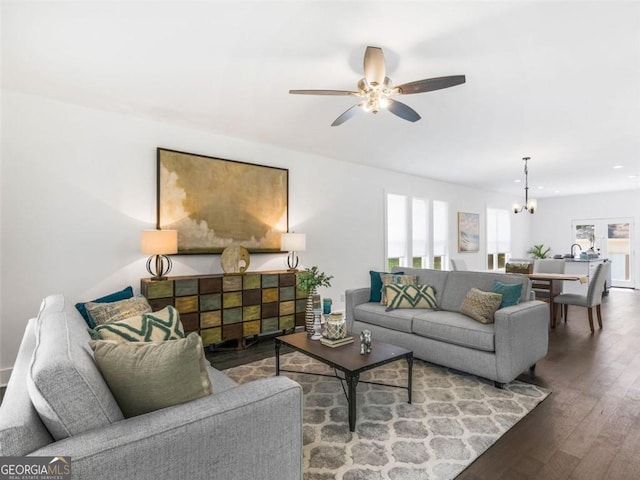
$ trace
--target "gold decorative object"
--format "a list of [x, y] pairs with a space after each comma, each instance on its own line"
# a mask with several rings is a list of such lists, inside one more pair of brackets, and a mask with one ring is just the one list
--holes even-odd
[[243, 274], [249, 266], [250, 262], [250, 256], [247, 249], [239, 245], [231, 245], [222, 252], [221, 259], [221, 266], [225, 274]]

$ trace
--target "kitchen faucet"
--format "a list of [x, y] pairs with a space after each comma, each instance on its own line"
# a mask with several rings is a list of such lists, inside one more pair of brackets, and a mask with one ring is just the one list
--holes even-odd
[[571, 257], [574, 258], [574, 247], [577, 246], [582, 252], [582, 249], [580, 245], [576, 243], [572, 244], [570, 249], [571, 253]]

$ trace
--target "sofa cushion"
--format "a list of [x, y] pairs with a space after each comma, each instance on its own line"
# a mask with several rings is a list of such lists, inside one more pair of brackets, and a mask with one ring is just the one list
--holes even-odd
[[370, 302], [356, 306], [353, 311], [353, 319], [365, 323], [403, 332], [411, 333], [411, 324], [413, 316], [418, 312], [427, 311], [426, 309], [404, 309], [394, 310], [390, 312], [386, 312], [386, 307], [377, 303]]
[[439, 307], [446, 310], [459, 312], [463, 301], [466, 295], [471, 288], [476, 288], [483, 291], [491, 291], [494, 282], [497, 281], [507, 284], [522, 284], [523, 288], [520, 298], [520, 302], [527, 300], [530, 292], [530, 280], [525, 275], [511, 274], [505, 274], [486, 272], [460, 271], [450, 271], [447, 277], [442, 296], [439, 300]]
[[123, 320], [127, 318], [145, 313], [151, 312], [152, 310], [146, 298], [142, 296], [136, 296], [131, 298], [109, 303], [99, 303], [89, 302], [85, 304], [86, 309], [89, 316], [94, 325], [100, 325], [107, 322]]
[[460, 313], [464, 314], [482, 323], [494, 323], [494, 315], [499, 306], [502, 301], [502, 295], [497, 293], [482, 291], [473, 287], [467, 294], [460, 308]]
[[199, 335], [194, 332], [182, 339], [162, 342], [118, 342], [101, 340], [90, 342], [99, 369], [113, 393], [124, 415], [128, 418], [200, 398], [212, 394], [212, 387], [207, 371], [202, 342]]
[[[120, 291], [112, 293], [107, 295], [91, 301], [95, 303], [109, 303], [133, 297], [133, 290], [131, 286], [129, 286], [124, 289]], [[87, 313], [85, 304], [90, 302], [82, 302], [80, 303], [76, 303], [75, 307], [80, 313], [87, 323], [92, 329], [95, 325]]]
[[421, 308], [432, 309], [437, 308], [434, 289], [428, 285], [386, 285], [386, 290], [388, 305], [386, 311], [402, 308]]
[[417, 282], [417, 276], [413, 275], [407, 275], [395, 273], [389, 274], [381, 274], [382, 284], [383, 284], [381, 298], [381, 304], [386, 306], [387, 304], [386, 286], [391, 285], [415, 285]]
[[96, 339], [112, 340], [117, 341], [140, 341], [144, 342], [173, 340], [185, 337], [184, 330], [180, 320], [179, 312], [172, 306], [170, 305], [157, 312], [146, 313], [119, 321], [113, 322], [108, 322], [97, 326], [93, 331], [92, 337]]
[[457, 312], [439, 311], [426, 311], [414, 316], [412, 324], [412, 332], [417, 335], [448, 343], [490, 352], [495, 351], [495, 329], [494, 324], [483, 324]]
[[520, 301], [523, 285], [521, 284], [513, 284], [509, 285], [498, 281], [494, 281], [491, 292], [498, 293], [502, 295], [502, 301], [499, 308], [504, 308], [510, 306], [517, 305]]
[[30, 398], [39, 415], [54, 439], [58, 440], [90, 430], [108, 425], [124, 418], [114, 398], [94, 362], [92, 352], [88, 344], [90, 337], [84, 320], [78, 311], [61, 295], [55, 295], [44, 298], [36, 324], [36, 342], [27, 377], [27, 385]]

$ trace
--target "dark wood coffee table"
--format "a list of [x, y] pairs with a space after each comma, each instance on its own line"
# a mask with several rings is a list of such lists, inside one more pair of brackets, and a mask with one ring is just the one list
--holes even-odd
[[408, 392], [408, 403], [411, 403], [413, 352], [400, 347], [377, 341], [372, 341], [372, 351], [368, 354], [360, 355], [359, 339], [355, 338], [353, 343], [335, 348], [322, 345], [319, 341], [312, 340], [306, 332], [301, 332], [275, 338], [276, 362], [276, 375], [280, 375], [281, 371], [334, 377], [343, 380], [339, 375], [328, 375], [309, 372], [280, 369], [280, 348], [283, 344], [344, 373], [344, 379], [347, 385], [345, 392], [348, 404], [349, 430], [354, 432], [356, 422], [356, 389], [361, 373], [403, 358], [407, 360], [408, 370], [407, 387], [403, 387], [375, 382], [360, 382], [399, 388], [406, 388]]

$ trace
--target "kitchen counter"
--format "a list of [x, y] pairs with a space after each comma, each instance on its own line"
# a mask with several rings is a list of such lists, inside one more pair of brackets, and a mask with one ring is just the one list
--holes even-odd
[[[584, 275], [590, 280], [598, 265], [609, 259], [599, 257], [597, 258], [588, 259], [570, 258], [565, 258], [565, 273], [568, 274]], [[586, 295], [588, 288], [588, 283], [572, 282], [564, 282], [563, 289], [563, 293], [573, 293], [582, 295]], [[604, 294], [607, 294], [609, 289], [611, 286], [611, 272], [605, 283]]]

